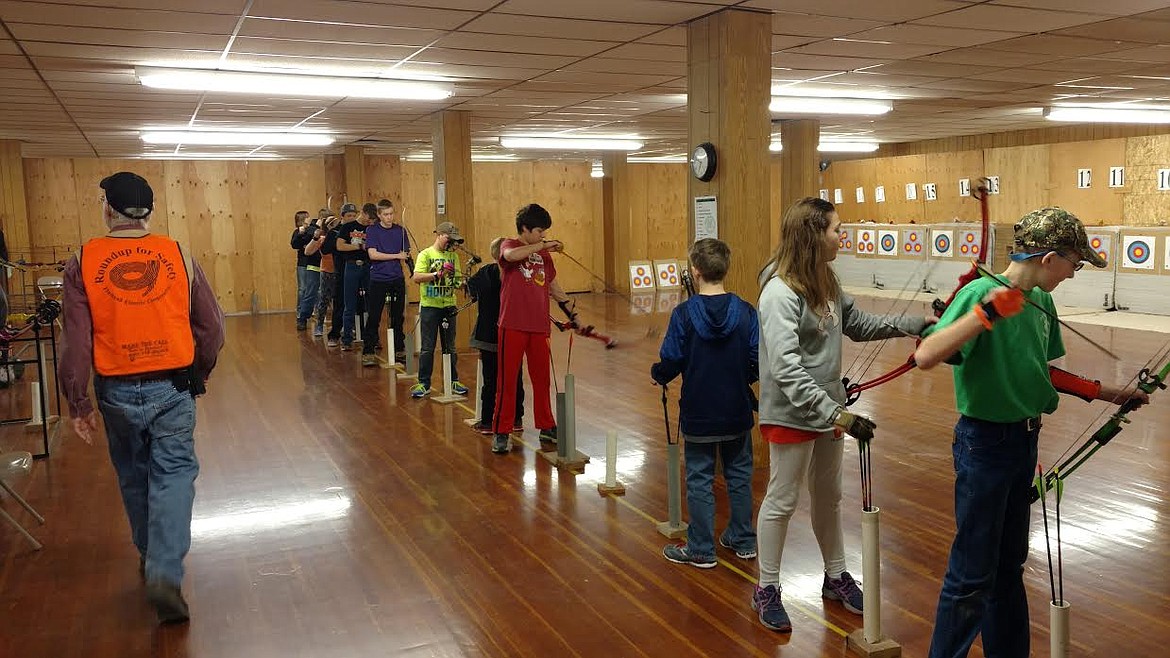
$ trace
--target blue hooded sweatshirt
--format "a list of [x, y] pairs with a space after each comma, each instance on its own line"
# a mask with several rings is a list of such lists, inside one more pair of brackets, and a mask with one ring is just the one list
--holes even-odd
[[742, 434], [754, 426], [754, 397], [750, 385], [758, 379], [759, 324], [756, 309], [733, 293], [715, 295], [695, 295], [674, 308], [660, 351], [660, 361], [651, 367], [651, 377], [660, 384], [667, 384], [681, 373], [683, 379], [680, 403], [680, 431], [688, 438], [714, 437], [725, 438]]

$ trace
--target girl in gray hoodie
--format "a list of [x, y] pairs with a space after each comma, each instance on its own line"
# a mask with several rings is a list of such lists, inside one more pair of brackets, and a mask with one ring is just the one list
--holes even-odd
[[841, 601], [850, 612], [862, 614], [862, 592], [845, 567], [841, 514], [843, 433], [865, 441], [873, 437], [874, 422], [845, 410], [841, 366], [842, 335], [861, 342], [909, 334], [919, 335], [933, 318], [890, 318], [857, 310], [851, 297], [843, 292], [831, 265], [838, 251], [840, 221], [832, 203], [818, 198], [803, 198], [788, 209], [782, 217], [778, 249], [761, 272], [759, 365], [760, 369], [759, 421], [763, 438], [769, 443], [770, 477], [757, 519], [759, 580], [751, 600], [763, 626], [786, 633], [792, 627], [781, 601], [780, 567], [789, 521], [797, 506], [800, 488], [808, 481], [813, 530], [823, 555], [825, 573], [822, 596]]

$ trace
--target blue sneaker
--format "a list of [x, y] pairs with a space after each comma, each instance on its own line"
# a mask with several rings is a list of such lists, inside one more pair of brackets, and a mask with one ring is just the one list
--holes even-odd
[[468, 393], [469, 389], [459, 381], [452, 381], [452, 392], [457, 395], [465, 395]]
[[697, 556], [692, 554], [687, 544], [682, 544], [670, 544], [665, 546], [662, 552], [664, 557], [669, 561], [680, 564], [688, 564], [695, 567], [705, 569], [713, 568], [718, 565], [715, 557]]
[[720, 546], [733, 550], [736, 556], [741, 559], [748, 560], [753, 559], [757, 557], [757, 551], [755, 547], [745, 547], [735, 548], [727, 542], [724, 536], [720, 536], [718, 541]]
[[782, 632], [791, 632], [792, 628], [789, 617], [781, 601], [781, 593], [778, 587], [774, 585], [769, 585], [763, 589], [757, 585], [754, 589], [751, 605], [753, 610], [757, 611], [759, 619], [762, 625], [771, 630]]
[[429, 392], [429, 387], [421, 383], [417, 383], [410, 388], [410, 393], [412, 398], [420, 398], [426, 396]]
[[846, 571], [837, 579], [830, 579], [826, 573], [822, 590], [823, 598], [841, 601], [844, 607], [849, 611], [858, 615], [863, 614], [863, 593], [851, 575]]

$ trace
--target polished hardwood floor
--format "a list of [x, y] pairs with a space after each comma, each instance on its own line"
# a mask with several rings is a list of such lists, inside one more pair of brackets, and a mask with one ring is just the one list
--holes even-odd
[[[632, 315], [629, 303], [616, 296], [580, 296], [585, 319], [618, 336], [622, 345], [606, 352], [596, 341], [575, 340], [571, 368], [577, 383], [579, 444], [593, 459], [581, 476], [561, 473], [536, 456], [537, 440], [529, 418], [522, 449], [502, 458], [464, 424], [470, 407], [410, 399], [405, 381], [392, 386], [385, 368], [361, 369], [358, 353], [342, 353], [295, 331], [291, 315], [230, 318], [227, 347], [198, 411], [197, 445], [202, 464], [185, 590], [194, 614], [188, 625], [159, 629], [145, 600], [104, 440], [91, 448], [62, 432], [50, 456], [13, 483], [48, 519], [39, 527], [7, 497], [0, 501], [46, 545], [37, 553], [7, 525], [0, 525], [0, 656], [360, 657], [365, 656], [844, 656], [844, 634], [860, 627], [861, 619], [820, 598], [821, 560], [807, 521], [806, 501], [793, 524], [784, 563], [785, 598], [796, 630], [787, 636], [762, 629], [748, 604], [756, 565], [721, 549], [718, 569], [700, 570], [665, 562], [655, 522], [667, 518], [665, 434], [659, 392], [647, 376], [668, 317], [668, 308]], [[1170, 419], [1170, 394], [1159, 392], [1126, 429], [1070, 480], [1063, 508], [1065, 595], [1072, 604], [1072, 656], [1163, 656], [1170, 641], [1170, 530], [1166, 518], [1170, 472], [1164, 426]], [[882, 516], [884, 630], [911, 656], [924, 656], [952, 529], [950, 429], [955, 417], [949, 372], [913, 373], [866, 394], [855, 408], [879, 422], [874, 448], [875, 497]], [[1162, 334], [1085, 325], [1083, 330], [1124, 357], [1114, 364], [1067, 334], [1068, 368], [1107, 380], [1128, 380], [1167, 340]], [[1031, 600], [1034, 656], [1048, 656], [1047, 566], [1037, 508], [1026, 578]], [[1043, 430], [1042, 462], [1051, 463], [1106, 407], [1067, 398]], [[857, 447], [847, 446], [845, 521], [850, 570], [861, 576]], [[604, 477], [604, 436], [609, 428], [619, 431], [618, 477], [629, 491], [624, 498], [599, 497], [594, 484]], [[913, 344], [903, 338], [886, 346], [868, 375], [879, 374], [905, 358]], [[17, 426], [0, 431], [0, 447], [35, 449], [34, 435]], [[0, 393], [0, 408], [11, 416], [27, 403], [22, 388]], [[557, 373], [565, 375], [567, 336], [553, 335]], [[467, 383], [474, 379], [475, 356], [467, 352], [460, 363]], [[759, 503], [767, 469], [758, 469], [753, 490]], [[885, 313], [889, 302], [861, 300], [862, 307]], [[726, 496], [719, 495], [719, 518], [726, 516]], [[846, 364], [861, 351], [850, 343]]]

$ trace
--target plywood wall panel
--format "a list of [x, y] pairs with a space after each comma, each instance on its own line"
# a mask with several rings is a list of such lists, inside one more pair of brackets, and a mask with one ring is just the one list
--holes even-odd
[[1139, 226], [1166, 225], [1170, 217], [1170, 192], [1157, 190], [1157, 170], [1170, 168], [1170, 135], [1160, 135], [1127, 139], [1126, 156], [1127, 193], [1123, 201], [1123, 224], [1130, 226]]
[[[978, 201], [970, 196], [961, 196], [959, 192], [959, 180], [965, 178], [970, 180], [973, 187], [977, 184], [977, 179], [985, 175], [984, 152], [980, 150], [965, 150], [952, 153], [930, 153], [925, 155], [924, 172], [917, 191], [920, 200], [923, 204], [923, 219], [920, 223], [965, 222], [981, 222], [981, 214]], [[922, 187], [926, 183], [935, 183], [937, 192], [937, 201], [926, 202]]]
[[247, 231], [251, 244], [250, 257], [253, 285], [256, 296], [258, 310], [294, 309], [296, 302], [295, 253], [288, 245], [296, 210], [305, 209], [314, 214], [317, 209], [312, 207], [310, 200], [324, 198], [326, 181], [324, 162], [320, 159], [270, 162], [252, 162], [247, 165], [247, 195], [246, 200], [247, 222], [234, 217], [239, 229]]
[[1028, 212], [1049, 205], [1050, 145], [1039, 145], [988, 149], [984, 151], [985, 170], [987, 175], [1000, 177], [1000, 193], [991, 197], [990, 202], [997, 219], [1003, 218], [1013, 222]]
[[[1109, 171], [1111, 166], [1124, 166], [1126, 157], [1126, 139], [1111, 139], [1095, 141], [1049, 144], [1049, 204], [1063, 207], [1074, 213], [1087, 225], [1116, 225], [1122, 223], [1124, 199], [1123, 188], [1109, 188]], [[1086, 190], [1078, 187], [1078, 169], [1091, 169], [1091, 185]]]
[[363, 202], [377, 203], [382, 198], [388, 199], [399, 205], [402, 200], [402, 184], [401, 161], [398, 155], [367, 155], [364, 160], [365, 164], [365, 183], [367, 191]]
[[[689, 226], [689, 200], [687, 189], [688, 165], [669, 163], [633, 163], [626, 168], [630, 177], [630, 208], [631, 214], [629, 242], [631, 259], [644, 260], [675, 258], [685, 258], [693, 238]], [[725, 230], [735, 218], [720, 215], [720, 236], [726, 238]]]
[[[896, 224], [923, 223], [925, 211], [922, 195], [913, 200], [906, 200], [905, 187], [907, 183], [920, 183], [925, 176], [926, 158], [921, 155], [912, 155], [875, 160], [873, 185], [867, 189], [867, 195], [872, 195], [876, 215], [874, 219], [879, 223]], [[885, 201], [877, 204], [875, 187], [879, 185], [884, 187]]]

